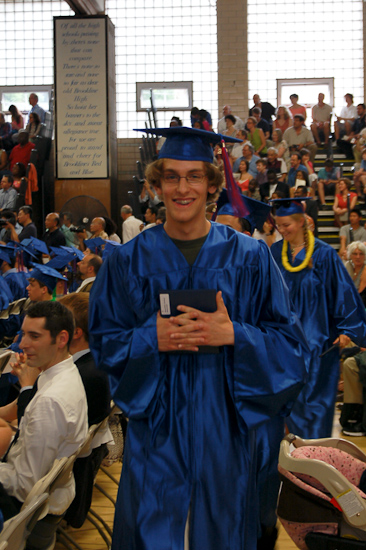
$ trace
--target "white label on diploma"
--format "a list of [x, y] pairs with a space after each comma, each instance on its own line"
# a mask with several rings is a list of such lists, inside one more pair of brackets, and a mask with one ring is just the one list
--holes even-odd
[[170, 315], [171, 313], [170, 303], [170, 299], [168, 294], [160, 294], [160, 304], [161, 314], [164, 315]]

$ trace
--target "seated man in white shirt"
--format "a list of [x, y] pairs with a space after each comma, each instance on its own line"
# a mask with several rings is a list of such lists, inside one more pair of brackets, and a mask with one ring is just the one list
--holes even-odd
[[234, 126], [237, 130], [242, 129], [244, 129], [244, 123], [238, 116], [233, 113], [230, 105], [225, 105], [223, 108], [223, 116], [218, 122], [218, 133], [219, 133], [223, 134], [225, 132], [226, 128], [225, 116], [229, 115], [230, 114], [234, 115], [236, 120]]
[[[38, 369], [41, 373], [37, 380], [35, 395], [26, 408], [19, 426], [18, 436], [14, 440], [0, 466], [0, 507], [6, 520], [18, 513], [22, 504], [35, 483], [50, 471], [55, 459], [71, 456], [85, 440], [87, 433], [87, 405], [84, 387], [79, 373], [69, 353], [69, 346], [74, 330], [74, 320], [71, 312], [64, 306], [57, 302], [38, 302], [29, 309], [23, 322], [21, 346], [25, 354], [19, 357], [19, 362], [26, 363], [29, 367]], [[74, 480], [72, 477], [67, 485], [56, 490], [51, 496], [49, 513], [58, 516], [62, 515], [71, 503], [75, 494]]]
[[335, 136], [336, 140], [345, 135], [349, 136], [352, 130], [353, 123], [357, 117], [357, 108], [353, 102], [353, 94], [348, 93], [344, 96], [347, 106], [341, 109], [340, 116], [336, 116], [336, 121], [334, 122]]

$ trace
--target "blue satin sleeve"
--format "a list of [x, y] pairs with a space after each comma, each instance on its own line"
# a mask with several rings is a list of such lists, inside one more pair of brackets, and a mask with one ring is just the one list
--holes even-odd
[[130, 298], [126, 291], [127, 286], [121, 265], [116, 254], [112, 254], [105, 261], [92, 288], [90, 295], [90, 311], [89, 315], [90, 347], [97, 365], [108, 373], [112, 396], [128, 417], [142, 417], [146, 412], [157, 388], [159, 377], [160, 367], [156, 328], [156, 313], [149, 317], [142, 323], [136, 326], [136, 319]]
[[[285, 416], [289, 414], [298, 394], [306, 380], [310, 354], [300, 321], [294, 312], [289, 297], [289, 293], [278, 268], [272, 258], [267, 245], [261, 243], [259, 257], [260, 270], [257, 279], [262, 282], [252, 296], [252, 306], [256, 311], [256, 324], [234, 322], [235, 341], [234, 352], [233, 383], [234, 397], [238, 411], [249, 428], [253, 428], [277, 415]], [[245, 278], [241, 284], [243, 286], [242, 299], [248, 300], [245, 290]]]

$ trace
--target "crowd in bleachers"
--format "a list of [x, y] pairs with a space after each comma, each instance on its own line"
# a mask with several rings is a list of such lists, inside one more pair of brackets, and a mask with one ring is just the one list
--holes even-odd
[[[353, 95], [348, 92], [345, 96], [346, 106], [341, 109], [340, 116], [335, 115], [334, 131], [332, 127], [333, 108], [324, 102], [324, 94], [320, 93], [316, 104], [311, 109], [312, 120], [307, 121], [307, 108], [299, 103], [298, 94], [290, 94], [290, 105], [281, 105], [276, 109], [268, 102], [262, 102], [258, 93], [253, 96], [254, 105], [250, 108], [248, 120], [243, 121], [233, 113], [229, 104], [223, 107], [223, 116], [218, 122], [217, 131], [224, 136], [232, 136], [242, 140], [243, 144], [228, 144], [227, 148], [238, 185], [244, 195], [266, 202], [273, 198], [295, 197], [297, 188], [302, 188], [301, 193], [312, 198], [307, 209], [311, 209], [311, 216], [318, 236], [318, 210], [327, 210], [326, 197], [334, 197], [332, 207], [335, 220], [334, 225], [340, 228], [344, 225], [348, 225], [350, 212], [365, 201], [366, 189], [366, 113], [364, 104], [353, 105]], [[340, 167], [333, 160], [333, 151], [346, 154], [346, 158], [355, 160], [353, 182], [344, 176]], [[213, 132], [211, 116], [207, 111], [193, 108], [191, 118], [192, 126], [204, 128], [205, 121], [209, 122], [210, 128]], [[223, 170], [223, 162], [220, 146], [215, 146], [215, 163]], [[317, 151], [322, 153], [320, 164], [314, 162]]]

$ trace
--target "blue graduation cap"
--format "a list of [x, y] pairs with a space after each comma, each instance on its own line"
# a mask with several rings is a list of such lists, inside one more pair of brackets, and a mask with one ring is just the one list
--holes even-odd
[[56, 256], [63, 256], [68, 254], [68, 252], [64, 250], [59, 247], [50, 246], [50, 251]]
[[[260, 230], [270, 214], [271, 209], [269, 205], [246, 196], [242, 195], [240, 197], [248, 213], [242, 217], [250, 223], [251, 229], [251, 233], [253, 233], [255, 228], [260, 228]], [[236, 210], [231, 203], [226, 189], [223, 189], [217, 202], [217, 216], [224, 215], [229, 215], [237, 217]]]
[[295, 214], [305, 214], [305, 209], [302, 203], [307, 200], [311, 200], [311, 197], [299, 197], [297, 198], [275, 199], [270, 201], [271, 205], [275, 207], [276, 211], [275, 210], [275, 215], [281, 217], [289, 216]]
[[201, 161], [213, 163], [213, 150], [211, 144], [221, 143], [222, 140], [232, 143], [239, 143], [243, 141], [241, 140], [200, 129], [176, 126], [178, 127], [135, 129], [134, 130], [153, 134], [158, 136], [162, 136], [167, 138], [159, 153], [158, 158], [161, 159], [166, 158], [180, 160]]
[[33, 260], [37, 261], [38, 257], [33, 253], [33, 249], [29, 250], [27, 246], [23, 243], [29, 239], [26, 239], [20, 243], [16, 241], [9, 241], [6, 246], [8, 253], [13, 260], [17, 255], [18, 259], [18, 269], [22, 269], [22, 265], [25, 265], [27, 268]]
[[76, 258], [73, 254], [68, 253], [64, 255], [60, 255], [56, 256], [49, 261], [46, 265], [51, 268], [56, 269], [63, 269], [67, 266], [69, 270], [73, 269], [67, 265]]
[[46, 285], [52, 293], [55, 288], [58, 280], [66, 281], [64, 277], [54, 269], [47, 265], [39, 264], [34, 264], [35, 266], [33, 270], [29, 273], [29, 277], [41, 282]]
[[9, 265], [11, 262], [11, 258], [10, 260], [9, 252], [7, 252], [6, 247], [1, 245], [0, 246], [0, 260], [3, 261], [7, 262]]
[[34, 237], [30, 237], [29, 239], [23, 239], [22, 243], [26, 248], [28, 252], [39, 253], [47, 254], [48, 256], [49, 252], [46, 243], [43, 241]]
[[92, 252], [96, 254], [101, 250], [101, 248], [106, 242], [105, 240], [99, 237], [95, 237], [97, 238], [93, 238], [84, 240], [84, 245]]
[[59, 249], [64, 250], [74, 255], [77, 260], [80, 261], [83, 259], [84, 255], [82, 251], [74, 247], [71, 247], [62, 245]]
[[107, 241], [102, 255], [103, 259], [104, 259], [114, 252], [115, 249], [123, 245], [114, 241]]

